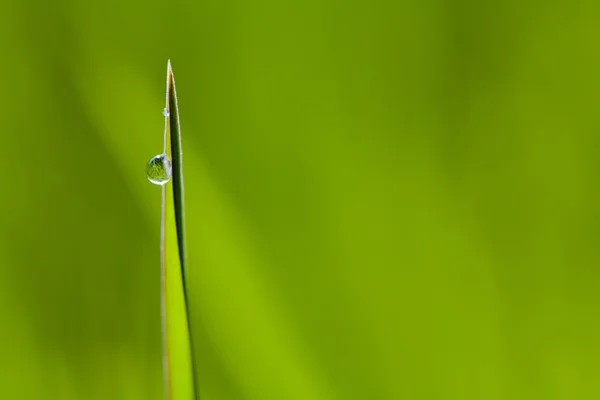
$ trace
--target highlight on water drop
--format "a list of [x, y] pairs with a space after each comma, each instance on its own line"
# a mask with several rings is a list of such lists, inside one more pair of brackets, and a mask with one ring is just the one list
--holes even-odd
[[170, 114], [168, 110], [166, 109], [168, 108], [164, 108], [162, 113], [164, 113], [162, 114], [166, 117], [170, 116]]
[[146, 174], [149, 181], [154, 184], [159, 185], [163, 185], [167, 183], [171, 178], [172, 174], [172, 166], [171, 161], [165, 153], [154, 156], [150, 159], [147, 164], [146, 169]]

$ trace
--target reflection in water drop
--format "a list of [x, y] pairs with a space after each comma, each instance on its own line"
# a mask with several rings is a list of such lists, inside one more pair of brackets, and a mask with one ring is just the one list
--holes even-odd
[[172, 174], [172, 167], [170, 159], [168, 158], [166, 154], [159, 154], [150, 159], [146, 167], [146, 174], [149, 181], [155, 184], [159, 185], [163, 185], [168, 182], [171, 178]]
[[168, 117], [170, 114], [168, 110], [166, 109], [168, 108], [164, 108], [163, 111], [163, 115], [166, 117]]

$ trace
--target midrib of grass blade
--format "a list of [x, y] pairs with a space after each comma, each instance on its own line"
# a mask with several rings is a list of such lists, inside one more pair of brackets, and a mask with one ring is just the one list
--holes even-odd
[[184, 191], [182, 161], [181, 136], [178, 107], [173, 73], [169, 60], [167, 72], [167, 83], [166, 106], [168, 113], [165, 119], [164, 151], [172, 161], [172, 180], [163, 186], [162, 193], [161, 261], [161, 295], [163, 342], [163, 362], [166, 396], [167, 400], [199, 400], [195, 371], [186, 280], [186, 264], [184, 214]]

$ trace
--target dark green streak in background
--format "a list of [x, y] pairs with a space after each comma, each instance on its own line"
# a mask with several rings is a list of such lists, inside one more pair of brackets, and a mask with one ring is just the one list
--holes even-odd
[[599, 246], [600, 117], [597, 109], [600, 27], [597, 20], [600, 5], [589, 1], [389, 1], [221, 2], [61, 1], [52, 3], [35, 1], [3, 3], [0, 19], [1, 76], [4, 96], [0, 96], [4, 172], [0, 245], [0, 399], [160, 399], [162, 395], [158, 266], [160, 190], [144, 179], [144, 163], [162, 150], [165, 60], [171, 58], [176, 71], [182, 115], [186, 183], [188, 278], [199, 382], [204, 399], [306, 400], [311, 399], [500, 399], [600, 399]]

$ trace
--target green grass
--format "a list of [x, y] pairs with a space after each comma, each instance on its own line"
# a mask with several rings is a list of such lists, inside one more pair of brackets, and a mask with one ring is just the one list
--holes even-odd
[[188, 288], [186, 281], [186, 271], [187, 265], [185, 245], [185, 235], [184, 188], [180, 120], [173, 72], [169, 60], [167, 75], [166, 105], [164, 151], [172, 161], [172, 179], [162, 187], [161, 261], [162, 283], [161, 287], [163, 335], [163, 365], [165, 377], [165, 391], [167, 400], [181, 400], [198, 399], [192, 342], [189, 313]]
[[[161, 190], [143, 177], [148, 156], [162, 151], [165, 64], [169, 56], [174, 62], [180, 104], [185, 175], [187, 286], [201, 400], [600, 400], [600, 290], [600, 116], [598, 106], [600, 59], [600, 1], [343, 1], [336, 0], [224, 2], [196, 1], [4, 1], [0, 17], [3, 93], [0, 97], [3, 173], [0, 242], [0, 400], [163, 400], [159, 257]], [[186, 333], [175, 328], [185, 315], [183, 293], [178, 293], [171, 339], [182, 348], [181, 389], [192, 396]], [[175, 225], [166, 247], [179, 258]]]

